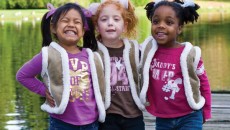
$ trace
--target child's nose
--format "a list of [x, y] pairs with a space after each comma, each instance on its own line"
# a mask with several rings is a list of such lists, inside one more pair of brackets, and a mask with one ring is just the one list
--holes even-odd
[[68, 24], [68, 26], [74, 27], [72, 26], [74, 26], [74, 22], [72, 21], [71, 20]]
[[109, 26], [113, 25], [113, 20], [111, 19], [108, 20], [108, 25], [111, 25]]
[[160, 22], [159, 25], [160, 28], [164, 28], [165, 27], [165, 23], [164, 22]]

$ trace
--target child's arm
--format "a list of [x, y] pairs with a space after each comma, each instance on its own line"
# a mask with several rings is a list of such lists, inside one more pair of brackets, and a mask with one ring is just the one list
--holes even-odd
[[41, 73], [42, 67], [42, 54], [40, 53], [36, 55], [35, 55], [32, 59], [23, 65], [18, 71], [16, 75], [16, 78], [18, 82], [19, 82], [28, 89], [33, 92], [45, 97], [46, 88], [43, 82], [36, 78], [37, 75]]
[[204, 68], [204, 65], [202, 59], [200, 59], [198, 66], [196, 71], [198, 76], [200, 80], [200, 88], [201, 94], [205, 99], [205, 104], [203, 108], [203, 114], [204, 122], [206, 122], [208, 118], [209, 120], [211, 117], [211, 91], [210, 86], [206, 72]]

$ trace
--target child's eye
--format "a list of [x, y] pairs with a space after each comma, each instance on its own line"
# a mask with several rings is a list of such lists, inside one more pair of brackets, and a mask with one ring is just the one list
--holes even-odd
[[81, 24], [81, 22], [79, 21], [75, 21], [75, 24]]
[[119, 21], [121, 19], [114, 19], [115, 21]]
[[62, 20], [60, 21], [65, 23], [69, 21], [66, 19], [60, 19]]
[[119, 17], [115, 17], [114, 20], [115, 21], [120, 21], [120, 18]]
[[171, 21], [167, 21], [167, 23], [166, 21], [167, 25], [172, 25], [174, 23]]
[[100, 21], [105, 22], [107, 19], [108, 18], [101, 18]]
[[152, 22], [152, 24], [156, 24], [155, 25], [159, 23], [159, 21], [155, 19], [153, 19]]

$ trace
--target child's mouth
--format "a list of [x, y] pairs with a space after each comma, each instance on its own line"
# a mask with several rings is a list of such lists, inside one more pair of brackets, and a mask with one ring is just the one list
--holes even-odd
[[157, 34], [156, 32], [156, 36], [158, 39], [162, 39], [166, 38], [166, 34], [162, 32], [158, 32]]
[[65, 31], [65, 34], [70, 35], [74, 35], [78, 34], [74, 31], [72, 30], [69, 30]]

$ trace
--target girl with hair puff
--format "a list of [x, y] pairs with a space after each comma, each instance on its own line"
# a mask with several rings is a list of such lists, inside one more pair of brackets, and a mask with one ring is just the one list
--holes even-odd
[[155, 2], [148, 3], [145, 8], [146, 9], [147, 17], [151, 22], [151, 36], [146, 39], [142, 45], [141, 58], [142, 89], [140, 95], [141, 102], [146, 105], [146, 108], [148, 112], [156, 117], [156, 130], [202, 130], [202, 125], [206, 120], [211, 118], [211, 92], [209, 83], [201, 56], [201, 51], [199, 47], [195, 46], [188, 42], [179, 43], [176, 38], [182, 33], [183, 25], [196, 22], [199, 16], [196, 10], [200, 7], [192, 1], [194, 0], [184, 0], [183, 2], [179, 0], [172, 1], [162, 0], [155, 0]]

